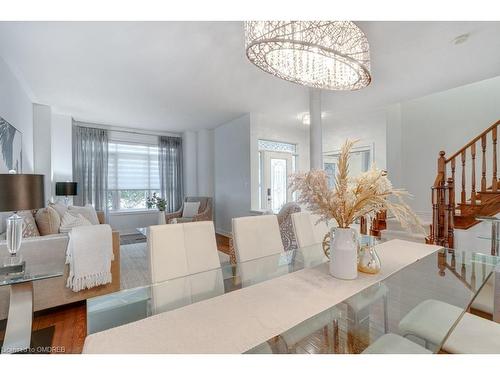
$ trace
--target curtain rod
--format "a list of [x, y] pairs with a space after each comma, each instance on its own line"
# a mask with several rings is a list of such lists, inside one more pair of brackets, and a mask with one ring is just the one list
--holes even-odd
[[126, 133], [142, 135], [163, 136], [182, 137], [182, 135], [178, 133], [166, 132], [149, 130], [145, 130], [134, 128], [120, 127], [111, 125], [99, 124], [81, 121], [76, 120], [72, 118], [73, 122], [78, 124], [79, 126], [99, 128], [111, 131], [123, 132]]

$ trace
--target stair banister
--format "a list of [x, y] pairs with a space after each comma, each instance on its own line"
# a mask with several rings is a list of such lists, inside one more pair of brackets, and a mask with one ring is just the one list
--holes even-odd
[[[465, 225], [463, 220], [466, 219], [469, 226], [476, 224], [475, 216], [483, 211], [485, 206], [491, 209], [491, 201], [486, 205], [483, 199], [490, 199], [492, 192], [496, 193], [499, 187], [497, 175], [497, 133], [500, 119], [486, 129], [459, 150], [447, 158], [445, 152], [440, 150], [437, 162], [437, 174], [432, 189], [432, 208], [433, 218], [430, 235], [427, 239], [427, 243], [434, 243], [439, 245], [453, 247], [454, 242], [455, 214], [456, 207], [455, 198], [455, 183], [457, 158], [460, 157], [461, 171], [461, 187], [459, 204], [461, 225]], [[491, 168], [491, 187], [488, 187], [487, 176], [488, 163], [487, 156], [488, 141], [491, 132], [492, 161]], [[480, 184], [476, 189], [476, 159], [478, 153], [481, 160]], [[466, 176], [467, 154], [470, 154], [470, 182]], [[493, 202], [493, 206], [500, 212], [500, 203]], [[476, 153], [476, 145], [480, 142], [480, 152]], [[452, 176], [447, 177], [448, 169]], [[470, 190], [470, 196], [466, 192]]]

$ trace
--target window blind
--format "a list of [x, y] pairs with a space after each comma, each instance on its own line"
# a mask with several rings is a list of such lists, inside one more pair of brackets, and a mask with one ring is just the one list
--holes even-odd
[[109, 154], [108, 159], [108, 190], [160, 190], [158, 151], [158, 146], [152, 145], [110, 141], [108, 150]]

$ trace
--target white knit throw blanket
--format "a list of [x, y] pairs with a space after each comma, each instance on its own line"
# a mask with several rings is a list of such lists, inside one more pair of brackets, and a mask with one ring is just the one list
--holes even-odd
[[66, 255], [66, 264], [69, 264], [69, 275], [66, 286], [76, 292], [112, 282], [111, 265], [111, 261], [114, 259], [112, 247], [112, 238], [111, 227], [106, 224], [101, 225], [95, 225], [74, 227], [69, 233], [69, 240]]

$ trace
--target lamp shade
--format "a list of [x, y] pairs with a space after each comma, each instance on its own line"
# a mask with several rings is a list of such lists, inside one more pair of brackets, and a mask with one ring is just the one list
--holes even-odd
[[77, 183], [75, 182], [56, 182], [56, 196], [76, 196], [77, 194]]
[[0, 174], [0, 212], [27, 210], [40, 208], [45, 206], [44, 195], [44, 175], [26, 174]]

